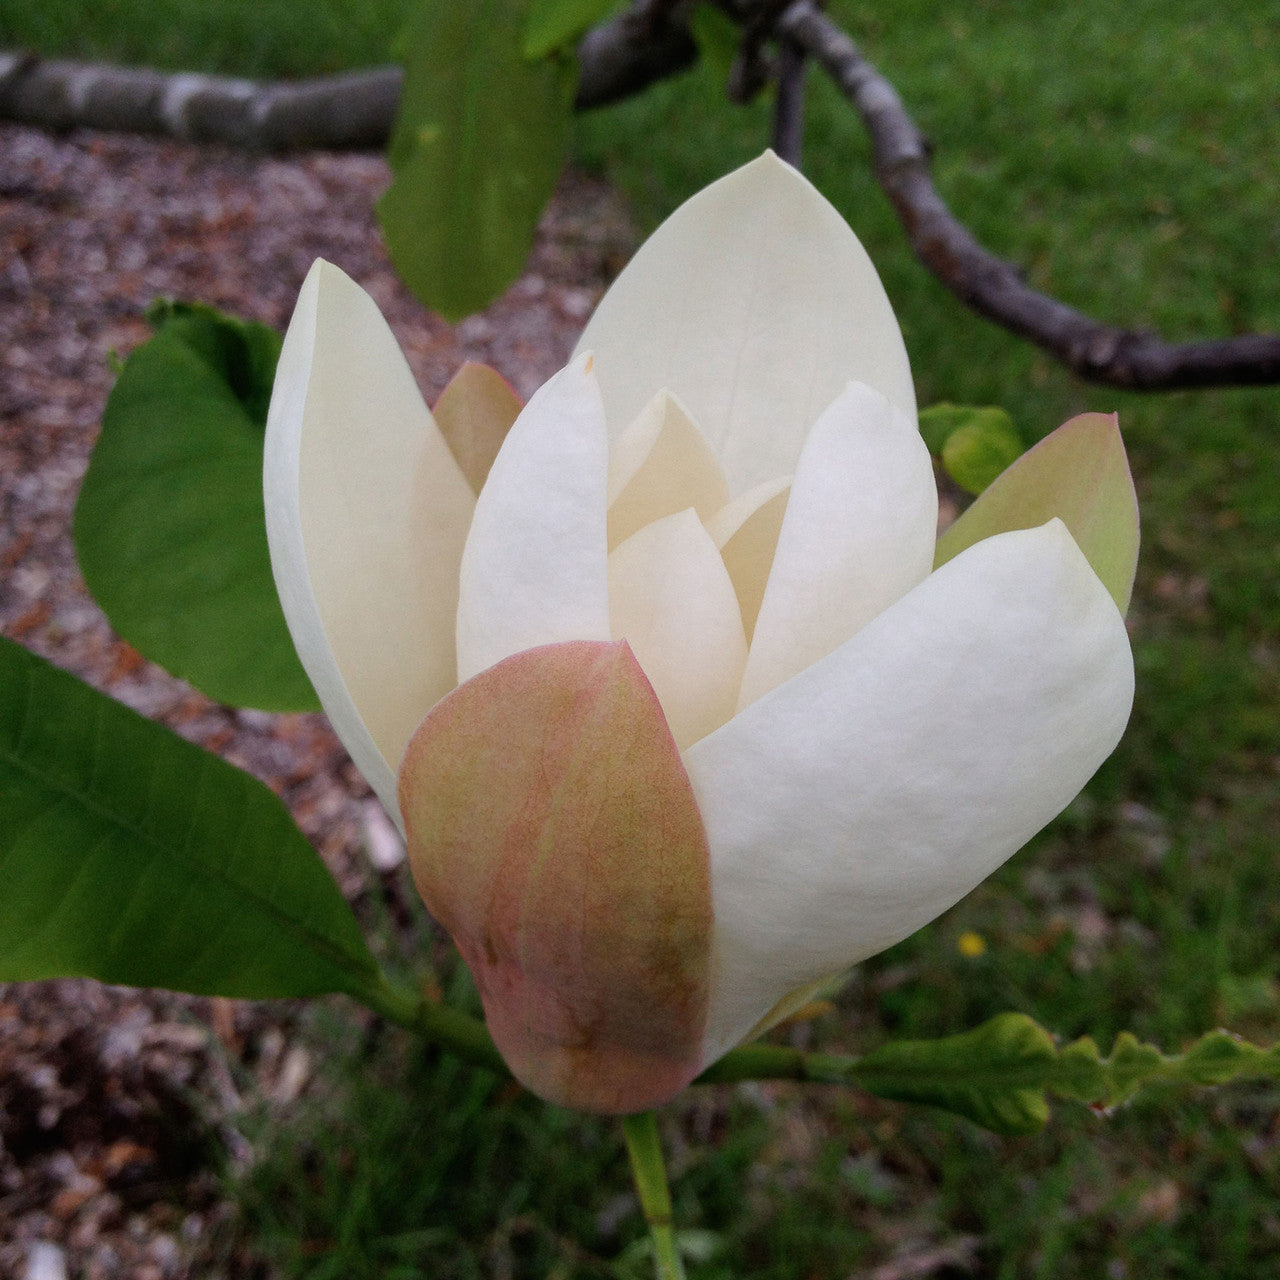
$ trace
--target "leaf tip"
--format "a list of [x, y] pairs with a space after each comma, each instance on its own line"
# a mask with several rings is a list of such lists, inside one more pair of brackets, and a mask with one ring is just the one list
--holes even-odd
[[1136, 492], [1116, 414], [1084, 413], [1070, 419], [1007, 467], [939, 539], [935, 568], [977, 542], [1000, 533], [1040, 526], [1054, 517], [1060, 518], [1123, 614], [1128, 608], [1134, 583], [1140, 535]]

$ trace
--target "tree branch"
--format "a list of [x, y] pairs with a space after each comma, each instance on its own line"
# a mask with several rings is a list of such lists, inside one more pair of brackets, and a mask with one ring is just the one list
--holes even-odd
[[[926, 141], [892, 86], [813, 0], [795, 0], [776, 14], [780, 0], [717, 0], [749, 33], [767, 20], [783, 49], [799, 48], [820, 63], [859, 112], [872, 140], [874, 169], [921, 263], [958, 297], [977, 312], [1037, 345], [1086, 380], [1145, 391], [1280, 383], [1280, 335], [1262, 334], [1172, 343], [1155, 334], [1104, 324], [1026, 284], [1018, 267], [986, 250], [953, 215], [931, 181]], [[306, 148], [376, 148], [386, 142], [396, 112], [402, 76], [396, 66], [288, 84], [119, 68], [0, 53], [0, 117], [58, 130], [82, 126], [277, 151]], [[698, 53], [686, 24], [688, 0], [636, 0], [627, 11], [587, 33], [577, 47], [581, 73], [575, 106], [581, 110], [615, 102], [691, 65]], [[789, 153], [798, 140], [790, 127], [777, 137]]]
[[1270, 384], [1280, 381], [1280, 335], [1254, 334], [1231, 338], [1170, 343], [1155, 334], [1108, 326], [1025, 284], [1017, 267], [987, 251], [951, 213], [931, 181], [927, 144], [892, 85], [863, 56], [851, 39], [809, 0], [795, 0], [776, 22], [777, 33], [801, 46], [825, 68], [862, 117], [872, 140], [875, 176], [890, 199], [917, 257], [945, 286], [976, 311], [1039, 346], [1083, 378], [1117, 387], [1149, 391], [1213, 386]]
[[802, 151], [804, 124], [804, 85], [807, 60], [805, 51], [792, 42], [783, 40], [780, 44], [777, 66], [777, 93], [774, 110], [773, 148], [780, 157], [797, 169], [802, 169]]
[[[53, 130], [86, 127], [110, 131], [162, 135], [193, 142], [213, 142], [271, 152], [305, 149], [376, 149], [386, 144], [397, 111], [403, 74], [396, 66], [286, 83], [263, 83], [227, 77], [88, 64], [10, 52], [0, 54], [0, 117]], [[698, 52], [682, 16], [686, 5], [670, 0], [644, 0], [615, 18], [586, 33], [577, 49], [581, 73], [574, 107], [581, 110], [602, 106], [639, 92], [654, 81], [683, 70], [695, 61]]]
[[687, 25], [688, 0], [637, 0], [630, 8], [613, 19], [585, 33], [577, 48], [580, 75], [574, 109], [586, 110], [604, 106], [636, 94], [657, 81], [689, 68], [697, 59], [699, 52]]
[[403, 73], [397, 66], [291, 83], [265, 84], [241, 79], [51, 60], [26, 55], [0, 54], [0, 117], [58, 131], [83, 127], [119, 132], [162, 135], [193, 142], [213, 142], [268, 152], [319, 147], [332, 149], [375, 148], [385, 144], [398, 104]]

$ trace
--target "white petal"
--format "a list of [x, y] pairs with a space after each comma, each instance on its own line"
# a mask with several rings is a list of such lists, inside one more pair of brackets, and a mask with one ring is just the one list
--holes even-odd
[[615, 434], [632, 421], [659, 388], [668, 388], [684, 402], [723, 464], [733, 494], [793, 469], [808, 427], [852, 378], [870, 383], [911, 416], [915, 413], [914, 393], [905, 349], [895, 317], [870, 259], [844, 220], [804, 177], [769, 152], [686, 201], [642, 246], [602, 300], [577, 348], [595, 350], [607, 414]]
[[457, 571], [475, 499], [423, 402], [403, 355], [372, 299], [337, 267], [317, 261], [305, 281], [281, 354], [266, 428], [264, 478], [268, 534], [274, 574], [295, 646], [329, 716], [348, 751], [392, 816], [399, 820], [395, 778], [406, 743], [428, 709], [455, 684], [453, 620], [457, 596]]
[[937, 493], [930, 456], [913, 420], [871, 388], [852, 382], [815, 423], [799, 460], [754, 632], [738, 706], [745, 706], [833, 650], [926, 577], [932, 566], [937, 524]]
[[708, 531], [719, 548], [738, 598], [748, 644], [752, 639], [789, 498], [791, 477], [787, 476], [755, 486], [731, 501], [707, 523]]
[[1038, 529], [1008, 533], [979, 543], [942, 568], [831, 655], [758, 701], [685, 753], [686, 764], [709, 837], [717, 938], [706, 1060], [725, 1052], [790, 991], [895, 944], [945, 910], [987, 876], [1068, 803], [1119, 741], [1131, 705], [1134, 669], [1123, 622], [1114, 603], [1059, 520]]
[[733, 714], [747, 650], [737, 599], [719, 553], [694, 511], [690, 509], [649, 524], [623, 543], [609, 556], [609, 586], [613, 639], [626, 639], [659, 698], [677, 746], [682, 749], [720, 726]]
[[707, 442], [682, 405], [666, 391], [661, 391], [647, 404], [641, 414], [610, 446], [609, 483], [609, 545], [611, 550], [642, 527], [660, 518], [692, 507], [705, 522], [728, 502], [728, 489], [721, 468]]
[[516, 652], [566, 640], [610, 640], [606, 540], [607, 436], [598, 388], [587, 356], [576, 359], [540, 388], [511, 427], [479, 496], [462, 560], [457, 621], [458, 680], [459, 684]]

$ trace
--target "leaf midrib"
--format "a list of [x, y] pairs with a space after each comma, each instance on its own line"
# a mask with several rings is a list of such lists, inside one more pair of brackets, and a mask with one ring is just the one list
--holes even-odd
[[[222, 868], [204, 863], [190, 853], [184, 843], [174, 847], [112, 810], [90, 791], [86, 793], [41, 770], [20, 754], [15, 745], [6, 734], [0, 745], [0, 762], [29, 778], [57, 799], [68, 800], [84, 809], [101, 823], [133, 837], [156, 857], [173, 858], [200, 877], [220, 884], [234, 895], [246, 899], [269, 918], [340, 969], [356, 976], [355, 959], [336, 942], [320, 934], [228, 874]], [[28, 694], [24, 701], [19, 737], [32, 708], [31, 675], [28, 671]], [[199, 786], [203, 787], [208, 769], [222, 763], [210, 755], [201, 759]], [[371, 959], [361, 976], [370, 976], [378, 971]], [[102, 709], [95, 711], [95, 733], [100, 724]], [[367, 985], [361, 981], [352, 989], [365, 990]], [[198, 751], [203, 749], [179, 739], [186, 746]], [[241, 810], [242, 831], [247, 815]]]

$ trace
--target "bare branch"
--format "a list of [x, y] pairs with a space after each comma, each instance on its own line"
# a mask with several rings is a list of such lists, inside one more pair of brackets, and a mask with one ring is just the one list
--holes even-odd
[[987, 251], [951, 212], [933, 184], [928, 167], [928, 145], [891, 84], [863, 56], [851, 39], [809, 0], [795, 0], [777, 21], [777, 32], [804, 48], [826, 69], [862, 117], [872, 139], [875, 175], [890, 199], [918, 258], [939, 280], [969, 306], [1018, 335], [1035, 343], [1082, 377], [1113, 386], [1147, 391], [1280, 382], [1280, 335], [1256, 334], [1220, 339], [1171, 343], [1154, 334], [1108, 326], [1026, 285], [1017, 267]]
[[[403, 75], [397, 66], [288, 83], [264, 83], [219, 76], [163, 72], [48, 59], [17, 53], [0, 53], [0, 117], [54, 130], [86, 127], [111, 131], [164, 135], [192, 142], [214, 142], [272, 152], [311, 148], [372, 150], [385, 144], [395, 118]], [[696, 61], [697, 50], [682, 17], [686, 6], [678, 0], [643, 0], [614, 19], [588, 32], [579, 45], [580, 77], [575, 106], [580, 110], [601, 106], [635, 94], [654, 81], [681, 71]]]
[[[1124, 388], [1154, 390], [1280, 383], [1280, 336], [1265, 333], [1171, 344], [1156, 334], [1106, 325], [1026, 284], [1017, 266], [992, 254], [955, 218], [932, 183], [926, 142], [892, 86], [813, 0], [716, 0], [744, 29], [744, 47], [775, 37], [785, 66], [788, 48], [802, 50], [824, 67], [861, 115], [873, 143], [875, 176], [888, 195], [918, 258], [942, 283], [974, 310], [1045, 350], [1085, 379]], [[395, 66], [291, 84], [263, 84], [237, 79], [106, 67], [0, 53], [0, 117], [62, 130], [78, 126], [165, 135], [276, 151], [310, 147], [371, 148], [385, 143], [395, 115], [402, 76]], [[575, 106], [585, 109], [617, 101], [691, 65], [698, 54], [686, 23], [689, 0], [636, 0], [627, 11], [587, 33], [578, 47], [581, 74]], [[780, 153], [799, 162], [799, 115], [788, 95], [798, 93], [799, 72], [781, 75], [775, 142]]]
[[5, 54], [0, 55], [0, 117], [57, 130], [85, 127], [122, 132], [158, 134], [196, 142], [216, 142], [271, 152], [321, 146], [332, 149], [375, 148], [385, 143], [398, 104], [402, 74], [397, 66], [293, 83], [261, 84], [246, 80], [186, 73], [176, 74]]
[[807, 62], [805, 51], [791, 41], [783, 40], [780, 44], [777, 63], [777, 94], [774, 111], [773, 147], [778, 155], [797, 169], [801, 169], [804, 122], [804, 84]]
[[688, 0], [639, 0], [617, 17], [585, 33], [577, 48], [580, 76], [575, 105], [578, 111], [604, 106], [639, 92], [652, 83], [685, 70], [695, 62], [699, 53], [687, 25]]

